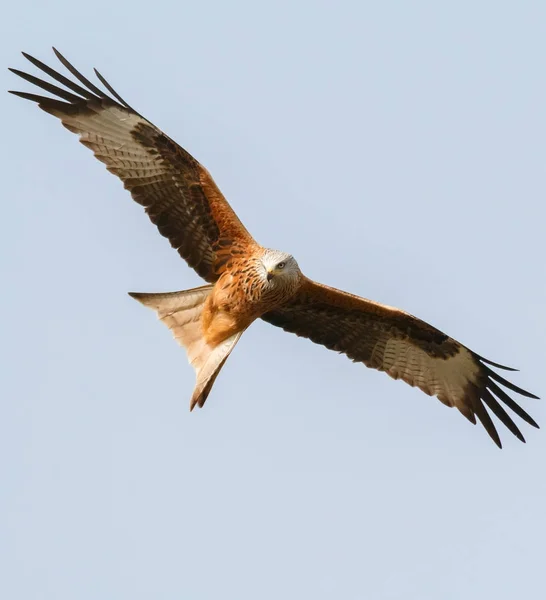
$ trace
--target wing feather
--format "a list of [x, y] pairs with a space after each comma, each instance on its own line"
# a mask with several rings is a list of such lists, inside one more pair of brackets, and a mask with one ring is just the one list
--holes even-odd
[[38, 68], [57, 81], [80, 96], [90, 99], [97, 99], [97, 97], [87, 89], [80, 86], [74, 82], [43, 63], [37, 59], [22, 51], [23, 56]]
[[81, 143], [93, 151], [97, 159], [104, 163], [109, 171], [119, 178], [132, 195], [133, 199], [144, 207], [149, 217], [161, 233], [197, 273], [210, 283], [217, 280], [232, 253], [242, 254], [256, 244], [226, 200], [205, 168], [186, 151], [128, 105], [99, 72], [95, 71], [99, 80], [113, 97], [108, 95], [79, 72], [54, 48], [57, 58], [79, 83], [73, 81], [28, 54], [22, 53], [31, 63], [66, 89], [19, 70], [11, 69], [18, 76], [56, 97], [54, 98], [23, 92], [11, 92], [18, 96], [35, 102], [45, 111], [59, 118], [68, 130], [79, 135]]
[[267, 322], [346, 355], [354, 361], [384, 372], [396, 379], [401, 379], [410, 385], [418, 387], [427, 394], [437, 396], [439, 400], [448, 406], [456, 407], [470, 422], [475, 423], [477, 417], [495, 443], [501, 448], [500, 438], [486, 407], [521, 441], [525, 441], [518, 428], [499, 401], [532, 426], [538, 427], [535, 421], [503, 390], [496, 384], [500, 383], [515, 393], [531, 398], [538, 397], [509, 382], [493, 371], [487, 364], [511, 370], [484, 359], [444, 333], [421, 320], [403, 311], [349, 294], [306, 279], [299, 292], [287, 304], [262, 316]]
[[525, 443], [525, 440], [519, 429], [514, 422], [500, 404], [493, 396], [487, 388], [482, 391], [482, 400], [491, 410], [496, 416], [519, 440]]

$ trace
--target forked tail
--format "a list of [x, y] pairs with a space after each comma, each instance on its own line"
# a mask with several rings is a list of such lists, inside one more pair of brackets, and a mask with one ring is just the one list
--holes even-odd
[[189, 361], [196, 370], [196, 383], [190, 404], [191, 411], [196, 404], [203, 407], [218, 374], [240, 337], [242, 332], [234, 335], [214, 347], [206, 342], [202, 328], [201, 315], [208, 296], [212, 290], [212, 284], [189, 290], [166, 293], [129, 293], [129, 295], [148, 307], [156, 311], [159, 317], [169, 328], [180, 345], [185, 347]]

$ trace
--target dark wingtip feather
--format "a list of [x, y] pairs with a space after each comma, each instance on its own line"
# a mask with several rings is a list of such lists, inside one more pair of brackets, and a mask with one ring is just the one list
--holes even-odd
[[497, 368], [508, 371], [515, 372], [519, 371], [519, 369], [514, 368], [499, 364], [489, 360], [475, 353], [472, 353], [475, 357], [476, 358], [480, 361], [496, 368]]
[[55, 54], [60, 61], [61, 59], [61, 63], [64, 59], [65, 60], [63, 55], [53, 46], [52, 45], [52, 49]]
[[482, 390], [481, 397], [483, 401], [502, 423], [508, 428], [510, 432], [522, 442], [525, 443], [525, 439], [518, 427], [499, 403], [493, 396], [487, 388]]
[[[105, 85], [107, 92], [98, 88], [74, 67], [54, 46], [53, 51], [58, 59], [63, 65], [82, 86], [25, 52], [21, 54], [35, 66], [68, 89], [61, 88], [48, 82], [14, 68], [9, 68], [10, 71], [40, 88], [68, 102], [68, 104], [62, 103], [55, 99], [24, 92], [11, 92], [18, 96], [38, 103], [40, 108], [59, 117], [72, 111], [71, 106], [82, 110], [87, 106], [91, 106], [85, 101], [107, 101], [129, 110], [140, 116], [112, 87], [100, 73], [95, 69], [98, 79]], [[113, 98], [106, 93], [112, 93]], [[61, 114], [56, 113], [61, 110]]]
[[535, 428], [539, 428], [539, 426], [530, 415], [519, 406], [509, 395], [492, 380], [487, 381], [487, 388], [498, 398], [516, 414], [526, 422]]
[[71, 103], [77, 103], [83, 100], [81, 97], [74, 94], [36, 77], [18, 69], [9, 68], [9, 70], [23, 79], [42, 89], [63, 99]]
[[129, 105], [113, 88], [108, 82], [100, 73], [95, 67], [94, 71], [96, 75], [101, 82], [114, 97], [123, 105], [127, 108], [133, 110]]
[[91, 99], [97, 99], [97, 97], [88, 90], [80, 86], [71, 80], [56, 71], [41, 61], [22, 51], [23, 56], [30, 62], [39, 69], [74, 92], [80, 95], [84, 98]]
[[12, 90], [8, 90], [8, 93], [12, 94], [16, 96], [36, 102], [40, 102], [40, 101], [42, 97], [38, 95], [34, 94], [29, 94], [29, 93]]
[[61, 53], [53, 47], [53, 51], [58, 59], [69, 72], [75, 77], [85, 86], [92, 92], [100, 98], [105, 98], [105, 93], [96, 86], [91, 82], [72, 65]]
[[493, 440], [497, 447], [502, 450], [503, 447], [500, 438], [498, 437], [498, 433], [496, 437], [492, 436], [490, 432], [488, 430], [488, 432], [490, 436]]
[[473, 410], [487, 432], [491, 438], [500, 449], [502, 449], [502, 444], [499, 435], [491, 418], [480, 398], [473, 393], [470, 397]]
[[458, 406], [460, 412], [471, 424], [476, 425], [476, 418], [474, 412], [469, 409], [468, 411], [466, 410], [462, 410]]
[[[24, 99], [29, 100], [38, 104], [39, 108], [52, 115], [62, 119], [65, 115], [78, 113], [78, 106], [70, 103], [40, 95], [24, 92], [9, 90], [9, 93], [13, 94]], [[63, 123], [66, 128], [68, 126]]]
[[488, 367], [487, 368], [484, 364], [484, 368], [489, 378], [493, 379], [499, 383], [506, 387], [512, 391], [526, 397], [536, 399], [540, 399], [539, 397], [521, 388], [510, 382]]
[[62, 105], [70, 106], [63, 102], [48, 98], [40, 95], [12, 90], [8, 90], [7, 92], [17, 96], [40, 104], [46, 101], [57, 102]]

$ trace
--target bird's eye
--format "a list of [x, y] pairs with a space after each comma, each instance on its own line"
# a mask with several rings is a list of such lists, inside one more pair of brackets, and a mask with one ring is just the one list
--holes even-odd
[[277, 270], [278, 269], [281, 270], [285, 267], [286, 263], [285, 262], [281, 262], [276, 265]]

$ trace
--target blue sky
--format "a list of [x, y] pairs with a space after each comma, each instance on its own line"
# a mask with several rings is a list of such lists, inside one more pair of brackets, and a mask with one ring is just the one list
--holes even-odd
[[[4, 93], [1, 155], [3, 170], [0, 269], [2, 276], [0, 463], [0, 597], [14, 599], [188, 599], [367, 598], [417, 600], [544, 598], [545, 433], [523, 425], [526, 446], [502, 429], [505, 450], [499, 452], [484, 431], [421, 392], [261, 322], [246, 332], [221, 374], [203, 411], [187, 411], [195, 376], [165, 327], [125, 293], [129, 291], [170, 291], [198, 286], [200, 280], [177, 256], [119, 184], [60, 124], [31, 104]], [[3, 16], [0, 44], [3, 65], [32, 70], [19, 53], [22, 49], [55, 66], [53, 44], [87, 75], [95, 65], [131, 104], [204, 163], [255, 238], [265, 245], [292, 252], [308, 277], [415, 313], [490, 359], [520, 368], [513, 382], [545, 396], [544, 161], [546, 87], [544, 77], [546, 6], [540, 2], [198, 2], [97, 2], [12, 3]], [[546, 426], [544, 402], [524, 399], [524, 408]], [[4, 68], [1, 89], [30, 89]]]

